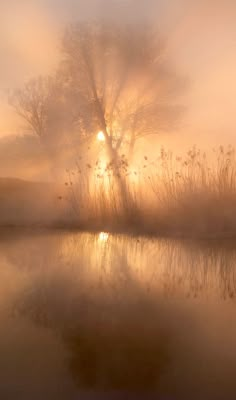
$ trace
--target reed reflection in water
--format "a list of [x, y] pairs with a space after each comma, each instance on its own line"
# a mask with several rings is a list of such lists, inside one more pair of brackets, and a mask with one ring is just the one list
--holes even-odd
[[[234, 300], [236, 293], [236, 251], [233, 244], [212, 243], [183, 241], [173, 241], [109, 235], [105, 232], [98, 234], [53, 233], [43, 232], [37, 235], [27, 231], [24, 236], [5, 235], [0, 245], [1, 258], [5, 263], [5, 272], [1, 271], [2, 276], [8, 272], [14, 279], [13, 288], [6, 288], [3, 300], [15, 324], [23, 320], [32, 325], [30, 332], [40, 340], [41, 331], [49, 332], [62, 347], [61, 356], [64, 372], [60, 372], [64, 380], [71, 379], [73, 390], [99, 392], [127, 391], [146, 395], [151, 392], [176, 398], [223, 398], [233, 398], [236, 388], [234, 381], [234, 372], [236, 365], [236, 321]], [[50, 359], [50, 352], [44, 356]], [[18, 353], [12, 357], [19, 358]]]

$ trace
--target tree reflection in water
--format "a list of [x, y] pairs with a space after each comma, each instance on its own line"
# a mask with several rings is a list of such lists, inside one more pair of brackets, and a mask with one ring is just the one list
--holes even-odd
[[46, 233], [40, 236], [27, 238], [28, 250], [26, 255], [23, 239], [14, 242], [14, 253], [10, 246], [5, 248], [5, 254], [9, 260], [27, 273], [26, 283], [15, 305], [15, 312], [28, 318], [35, 323], [53, 330], [62, 340], [67, 349], [68, 356], [66, 361], [69, 371], [79, 388], [85, 389], [104, 390], [161, 391], [161, 380], [173, 361], [176, 338], [185, 334], [185, 312], [179, 302], [190, 297], [192, 301], [213, 298], [233, 300], [235, 296], [235, 269], [236, 251], [232, 248], [204, 243], [173, 241], [136, 238], [130, 239], [124, 236], [110, 236], [101, 241], [101, 235], [57, 233], [51, 236]]

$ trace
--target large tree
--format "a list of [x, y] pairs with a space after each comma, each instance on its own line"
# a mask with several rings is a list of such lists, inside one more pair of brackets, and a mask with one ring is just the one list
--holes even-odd
[[131, 159], [136, 141], [140, 138], [174, 128], [182, 110], [177, 101], [179, 91], [183, 86], [183, 81], [171, 66], [167, 56], [166, 44], [159, 34], [145, 24], [141, 25], [103, 22], [79, 23], [70, 26], [66, 31], [62, 44], [62, 60], [53, 78], [41, 78], [31, 81], [22, 89], [15, 92], [11, 101], [17, 112], [28, 124], [34, 133], [45, 143], [58, 143], [62, 136], [67, 138], [76, 133], [78, 138], [91, 139], [96, 136], [99, 131], [103, 132], [107, 152], [108, 162], [114, 172], [119, 191], [125, 206], [130, 200], [125, 180], [120, 173], [120, 167], [124, 160], [119, 156], [125, 154]]
[[117, 159], [120, 149], [125, 147], [129, 155], [132, 154], [136, 140], [147, 135], [159, 133], [164, 130], [169, 130], [174, 128], [182, 109], [176, 101], [176, 95], [183, 85], [183, 81], [170, 66], [166, 54], [166, 45], [159, 35], [146, 25], [141, 26], [129, 25], [112, 25], [108, 23], [80, 24], [72, 25], [66, 32], [63, 43], [63, 60], [61, 69], [68, 86], [72, 86], [74, 90], [78, 90], [85, 101], [86, 106], [82, 107], [78, 104], [77, 119], [83, 127], [88, 126], [86, 122], [88, 118], [93, 121], [87, 134], [94, 135], [100, 130], [104, 133], [107, 150], [111, 160]]
[[178, 93], [183, 87], [184, 80], [180, 78], [171, 65], [166, 54], [166, 44], [159, 34], [146, 25], [141, 26], [133, 25], [101, 23], [77, 23], [67, 29], [62, 44], [62, 62], [53, 77], [41, 77], [31, 80], [22, 88], [14, 92], [10, 98], [11, 103], [17, 112], [27, 123], [32, 132], [43, 142], [58, 143], [63, 136], [70, 136], [76, 132], [78, 138], [92, 138], [99, 130], [103, 131], [108, 152], [111, 159], [117, 158], [121, 147], [123, 153], [126, 149], [128, 154], [132, 153], [137, 139], [152, 134], [157, 134], [163, 131], [174, 129], [183, 108], [178, 103]]

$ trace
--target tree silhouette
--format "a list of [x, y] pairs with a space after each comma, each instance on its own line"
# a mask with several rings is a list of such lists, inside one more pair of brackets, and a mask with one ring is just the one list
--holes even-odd
[[9, 97], [9, 102], [15, 110], [18, 115], [26, 122], [27, 126], [34, 135], [39, 138], [40, 142], [47, 146], [53, 145], [56, 146], [64, 143], [76, 135], [78, 140], [81, 135], [81, 127], [79, 127], [80, 135], [75, 134], [78, 130], [77, 113], [75, 117], [75, 106], [77, 109], [78, 103], [82, 105], [82, 99], [78, 97], [77, 92], [66, 86], [62, 75], [57, 71], [53, 76], [39, 77], [32, 79], [28, 82], [20, 89], [15, 90]]
[[151, 27], [145, 24], [141, 25], [103, 22], [79, 23], [72, 25], [67, 29], [62, 42], [62, 59], [53, 77], [39, 78], [32, 80], [22, 89], [15, 92], [10, 100], [16, 111], [28, 124], [31, 129], [44, 144], [64, 144], [66, 139], [73, 137], [80, 141], [94, 138], [102, 130], [104, 137], [104, 143], [107, 153], [107, 164], [114, 174], [116, 185], [124, 206], [133, 205], [127, 186], [125, 177], [121, 173], [124, 166], [124, 154], [131, 160], [137, 140], [148, 135], [157, 134], [163, 131], [174, 129], [183, 109], [178, 103], [178, 93], [183, 89], [184, 81], [174, 70], [171, 66], [167, 56], [166, 43]]
[[18, 115], [26, 122], [28, 126], [37, 137], [41, 140], [45, 137], [47, 129], [48, 111], [48, 100], [50, 96], [50, 82], [49, 78], [38, 77], [40, 78], [30, 80], [30, 81], [25, 84], [23, 88], [15, 90], [10, 96], [9, 101], [14, 108]]
[[[104, 133], [106, 145], [110, 159], [114, 161], [118, 156], [119, 152], [122, 147], [128, 150], [128, 154], [132, 154], [137, 139], [147, 135], [159, 133], [164, 130], [173, 129], [180, 115], [183, 108], [176, 104], [176, 95], [183, 86], [183, 82], [170, 67], [166, 55], [166, 44], [148, 25], [139, 26], [131, 25], [111, 25], [107, 23], [81, 24], [72, 25], [67, 31], [63, 41], [63, 61], [61, 66], [67, 85], [81, 92], [81, 96], [85, 101], [86, 107], [78, 107], [77, 118], [80, 123], [89, 117], [93, 122], [93, 131], [88, 131], [87, 135], [96, 134], [100, 129]], [[81, 125], [86, 126], [86, 122]]]

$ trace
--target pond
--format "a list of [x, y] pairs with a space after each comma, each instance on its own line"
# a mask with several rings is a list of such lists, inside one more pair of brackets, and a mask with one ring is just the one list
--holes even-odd
[[59, 231], [1, 230], [0, 238], [0, 399], [101, 399], [105, 398], [206, 399], [236, 399], [235, 371], [236, 365], [236, 247], [234, 242], [199, 241], [158, 239], [113, 235], [103, 232], [96, 234]]

